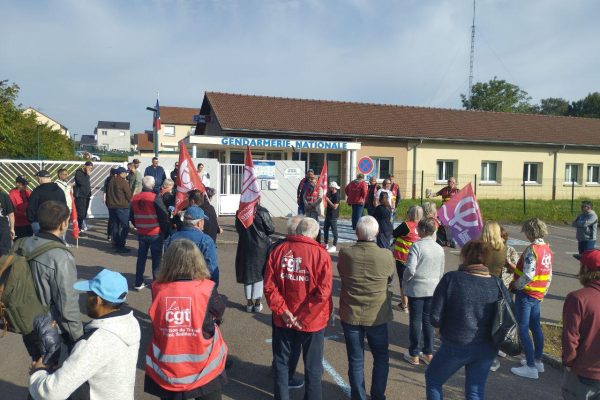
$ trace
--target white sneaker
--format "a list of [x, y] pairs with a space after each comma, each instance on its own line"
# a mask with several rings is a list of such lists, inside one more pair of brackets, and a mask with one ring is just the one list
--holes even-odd
[[507, 354], [500, 350], [499, 349], [497, 354], [499, 357], [506, 358], [507, 356]]
[[262, 303], [259, 303], [257, 306], [256, 303], [253, 307], [253, 312], [261, 312], [263, 310], [263, 306]]
[[138, 286], [134, 286], [134, 289], [137, 291], [139, 291], [145, 288], [146, 286], [143, 282], [142, 284]]
[[331, 246], [330, 247], [329, 246], [327, 250], [329, 253], [333, 253], [337, 251], [336, 246]]
[[254, 309], [254, 305], [253, 304], [251, 305], [246, 305], [246, 310], [248, 313], [252, 313]]
[[328, 250], [329, 250], [330, 246], [329, 244], [326, 244], [325, 249]]
[[511, 372], [516, 375], [519, 376], [526, 378], [533, 379], [538, 379], [539, 377], [538, 373], [538, 369], [534, 367], [530, 367], [526, 365], [523, 365], [525, 366], [511, 368]]
[[[544, 365], [542, 361], [535, 360], [534, 362], [535, 366], [539, 373], [543, 373], [544, 371]], [[522, 366], [527, 365], [527, 361], [528, 360], [524, 359], [520, 361]]]
[[497, 371], [500, 367], [500, 361], [499, 363], [498, 359], [494, 359], [494, 360], [490, 368], [490, 371], [494, 371], [493, 372]]

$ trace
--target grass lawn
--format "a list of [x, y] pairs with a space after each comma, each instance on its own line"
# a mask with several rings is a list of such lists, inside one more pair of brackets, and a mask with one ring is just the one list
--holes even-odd
[[542, 323], [541, 325], [544, 336], [544, 352], [557, 358], [560, 359], [562, 350], [561, 345], [562, 325]]
[[[482, 199], [478, 201], [484, 219], [492, 219], [504, 223], [518, 224], [532, 217], [537, 217], [548, 223], [557, 224], [569, 225], [579, 212], [581, 199], [576, 199], [574, 203], [574, 213], [571, 212], [571, 200], [528, 200], [526, 204], [526, 213], [523, 212], [523, 200], [504, 200]], [[403, 218], [409, 206], [415, 204], [421, 204], [419, 199], [409, 199], [400, 201], [398, 209], [398, 219]], [[340, 205], [340, 216], [349, 218], [351, 215], [351, 208], [344, 201]], [[437, 199], [436, 204], [440, 207], [441, 201]], [[595, 203], [600, 204], [600, 201], [591, 200]]]

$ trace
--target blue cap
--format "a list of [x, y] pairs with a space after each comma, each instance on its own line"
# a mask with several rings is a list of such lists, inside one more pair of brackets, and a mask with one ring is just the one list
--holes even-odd
[[197, 220], [201, 219], [208, 220], [209, 218], [205, 214], [203, 209], [197, 206], [191, 206], [186, 209], [184, 216], [184, 219], [191, 220]]
[[121, 303], [125, 301], [128, 290], [128, 285], [126, 279], [119, 273], [108, 269], [104, 269], [90, 280], [76, 282], [73, 286], [75, 290], [85, 292], [89, 291], [93, 292], [104, 300], [113, 303]]
[[125, 173], [128, 171], [123, 167], [118, 167], [117, 169], [116, 167], [115, 174]]

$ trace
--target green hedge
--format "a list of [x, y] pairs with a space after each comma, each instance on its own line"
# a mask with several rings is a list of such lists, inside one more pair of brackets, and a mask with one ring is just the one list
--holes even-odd
[[[536, 217], [540, 218], [548, 223], [559, 224], [570, 224], [579, 212], [581, 199], [575, 200], [573, 214], [571, 211], [571, 200], [528, 200], [526, 204], [526, 213], [523, 212], [523, 200], [510, 200], [482, 199], [478, 201], [484, 219], [492, 219], [504, 223], [518, 224], [529, 218]], [[397, 218], [402, 220], [409, 206], [415, 204], [420, 204], [420, 200], [412, 200], [410, 199], [401, 201], [398, 207]], [[344, 201], [340, 205], [340, 217], [350, 218], [351, 214], [351, 208]], [[436, 204], [440, 207], [441, 201], [437, 199]], [[600, 204], [600, 200], [595, 201], [591, 200], [596, 204]]]

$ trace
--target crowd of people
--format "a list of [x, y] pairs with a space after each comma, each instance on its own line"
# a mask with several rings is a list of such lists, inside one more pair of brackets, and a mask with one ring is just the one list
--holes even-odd
[[[338, 314], [344, 334], [352, 399], [366, 399], [364, 360], [364, 337], [374, 358], [369, 398], [385, 400], [390, 361], [388, 327], [393, 318], [392, 287], [396, 274], [402, 295], [397, 309], [409, 314], [409, 331], [403, 360], [412, 365], [427, 364], [425, 393], [428, 399], [442, 399], [444, 383], [465, 366], [465, 398], [484, 399], [488, 374], [499, 369], [501, 353], [491, 337], [499, 297], [513, 300], [525, 359], [510, 372], [523, 378], [536, 379], [545, 371], [543, 361], [544, 337], [541, 328], [541, 305], [552, 280], [553, 253], [543, 238], [549, 234], [545, 222], [533, 217], [521, 226], [529, 244], [520, 256], [508, 243], [508, 233], [496, 221], [486, 221], [480, 236], [461, 247], [459, 266], [448, 266], [438, 236], [443, 229], [437, 219], [435, 203], [409, 206], [404, 222], [393, 228], [401, 193], [390, 175], [380, 188], [374, 180], [368, 186], [361, 174], [344, 189], [348, 203], [352, 206], [352, 224], [357, 242], [338, 249], [339, 185], [330, 181], [325, 196], [312, 169], [298, 188], [298, 215], [288, 219], [286, 237], [272, 242], [275, 227], [267, 209], [258, 204], [253, 223], [246, 228], [236, 217], [235, 227], [239, 236], [235, 262], [236, 281], [243, 285], [247, 313], [263, 312], [263, 296], [272, 314], [272, 368], [275, 399], [290, 399], [289, 390], [305, 386], [305, 399], [321, 400], [325, 330], [334, 317], [333, 295], [339, 295]], [[76, 173], [72, 184], [65, 170], [59, 170], [56, 183], [44, 169], [35, 174], [40, 184], [30, 193], [26, 177], [18, 176], [10, 195], [0, 195], [0, 250], [5, 254], [15, 250], [37, 255], [29, 261], [38, 297], [51, 318], [37, 319], [33, 331], [23, 333], [23, 341], [32, 361], [29, 391], [34, 400], [88, 396], [93, 399], [134, 398], [136, 365], [142, 332], [132, 311], [125, 306], [130, 287], [142, 291], [148, 284], [144, 275], [148, 251], [152, 260], [152, 303], [148, 312], [151, 322], [151, 341], [146, 353], [144, 391], [163, 399], [220, 399], [226, 376], [228, 348], [220, 327], [226, 307], [218, 291], [220, 277], [216, 238], [222, 231], [210, 201], [214, 190], [188, 192], [186, 208], [175, 214], [174, 169], [169, 178], [155, 157], [141, 176], [139, 160], [112, 170], [105, 183], [104, 199], [110, 215], [107, 235], [117, 254], [131, 251], [126, 245], [132, 224], [138, 240], [135, 282], [129, 282], [120, 274], [106, 268], [90, 280], [77, 282], [76, 262], [64, 239], [69, 226], [70, 208], [75, 206], [83, 229], [91, 195], [89, 177], [94, 164], [88, 161]], [[593, 399], [600, 395], [600, 302], [600, 250], [594, 250], [597, 220], [591, 202], [583, 202], [581, 215], [574, 221], [580, 246], [580, 280], [584, 288], [568, 295], [563, 309], [563, 362], [566, 368], [563, 390], [564, 399]], [[81, 321], [77, 292], [85, 292], [87, 312], [92, 321], [84, 326]], [[332, 252], [338, 252], [337, 266], [341, 287], [334, 293]], [[451, 198], [456, 183], [454, 178], [440, 195]], [[304, 380], [295, 375], [300, 356], [304, 363]], [[199, 163], [197, 173], [208, 184], [210, 178]], [[440, 337], [441, 347], [434, 353], [434, 337]], [[320, 215], [325, 217], [323, 235], [318, 222]], [[329, 245], [329, 228], [333, 234], [333, 245]]]

